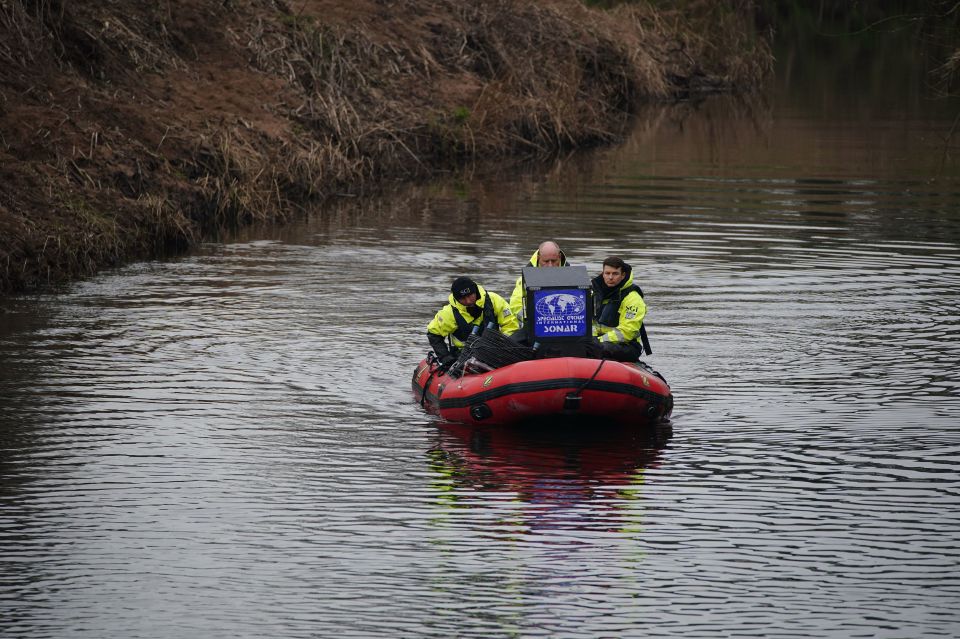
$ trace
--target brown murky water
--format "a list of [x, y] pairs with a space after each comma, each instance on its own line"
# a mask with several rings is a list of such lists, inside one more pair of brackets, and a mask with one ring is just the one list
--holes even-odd
[[[0, 317], [0, 625], [4, 637], [255, 637], [392, 636], [951, 637], [960, 634], [960, 294], [960, 184], [957, 163], [942, 152], [956, 105], [911, 101], [864, 108], [779, 95], [765, 107], [727, 98], [651, 111], [626, 144], [508, 179], [438, 184], [211, 246], [181, 258], [133, 265], [52, 294], [5, 300]], [[606, 254], [619, 253], [634, 265], [650, 307], [651, 363], [671, 381], [677, 400], [671, 433], [525, 433], [441, 426], [410, 400], [409, 376], [426, 349], [424, 329], [454, 276], [467, 272], [504, 295], [540, 239], [557, 238], [572, 260], [595, 269]]]

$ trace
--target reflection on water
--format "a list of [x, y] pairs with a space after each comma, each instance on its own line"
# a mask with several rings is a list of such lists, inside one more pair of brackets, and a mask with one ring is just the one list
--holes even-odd
[[[549, 167], [497, 178], [466, 177], [324, 211], [284, 228], [256, 229], [178, 259], [133, 265], [52, 294], [3, 301], [0, 319], [0, 624], [4, 637], [40, 637], [613, 636], [949, 637], [960, 627], [960, 439], [955, 425], [960, 417], [960, 169], [941, 147], [953, 116], [890, 105], [867, 118], [810, 110], [777, 94], [766, 103], [724, 98], [651, 110], [623, 146], [558, 160]], [[467, 274], [505, 295], [535, 246], [546, 237], [558, 240], [571, 260], [595, 270], [608, 254], [623, 254], [647, 295], [653, 366], [667, 376], [677, 399], [672, 432], [505, 430], [441, 425], [410, 400], [409, 375], [426, 350], [425, 327], [456, 275]]]
[[515, 429], [443, 424], [438, 429], [438, 442], [429, 452], [435, 487], [444, 505], [451, 508], [506, 508], [502, 531], [491, 529], [488, 534], [516, 538], [558, 530], [575, 530], [620, 532], [637, 531], [639, 512], [620, 503], [639, 499], [646, 469], [655, 466], [670, 434], [668, 425], [646, 432], [617, 428], [538, 427]]

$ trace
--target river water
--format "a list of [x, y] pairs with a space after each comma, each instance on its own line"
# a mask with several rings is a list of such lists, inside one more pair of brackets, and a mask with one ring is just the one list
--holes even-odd
[[[929, 100], [827, 100], [805, 91], [779, 91], [765, 102], [728, 98], [650, 109], [623, 145], [496, 177], [462, 176], [317, 213], [286, 227], [254, 230], [179, 258], [135, 264], [52, 293], [0, 301], [0, 633], [21, 638], [339, 637], [956, 637], [960, 626], [960, 169], [943, 145], [957, 106]], [[558, 239], [571, 261], [595, 270], [609, 253], [630, 261], [646, 294], [653, 365], [670, 380], [677, 402], [671, 427], [652, 432], [524, 432], [444, 426], [413, 402], [409, 376], [426, 350], [425, 328], [456, 275], [469, 274], [504, 296], [540, 240]]]

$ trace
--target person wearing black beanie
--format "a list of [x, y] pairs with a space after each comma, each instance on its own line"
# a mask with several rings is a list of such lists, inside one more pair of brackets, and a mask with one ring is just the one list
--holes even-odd
[[428, 340], [443, 368], [449, 367], [456, 359], [467, 339], [472, 334], [480, 334], [491, 321], [505, 335], [509, 335], [518, 329], [517, 320], [506, 301], [496, 293], [485, 289], [469, 277], [460, 276], [453, 281], [447, 305], [440, 309], [427, 327]]
[[479, 298], [479, 287], [473, 280], [462, 275], [454, 280], [451, 287], [451, 292], [457, 300], [466, 297], [471, 293], [475, 293]]

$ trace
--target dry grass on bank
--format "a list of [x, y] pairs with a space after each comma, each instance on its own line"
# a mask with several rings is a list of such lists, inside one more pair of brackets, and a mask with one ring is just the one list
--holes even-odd
[[638, 104], [710, 91], [754, 87], [770, 69], [767, 42], [750, 34], [749, 2], [694, 3], [695, 12], [658, 12], [644, 5], [607, 12], [587, 9], [573, 0], [526, 1], [398, 0], [393, 2], [313, 0], [182, 0], [132, 5], [116, 0], [74, 4], [65, 0], [0, 0], [0, 205], [0, 291], [20, 290], [88, 274], [108, 265], [188, 246], [219, 227], [285, 218], [309, 203], [339, 193], [362, 193], [387, 180], [421, 178], [434, 171], [488, 158], [537, 155], [617, 140]]

